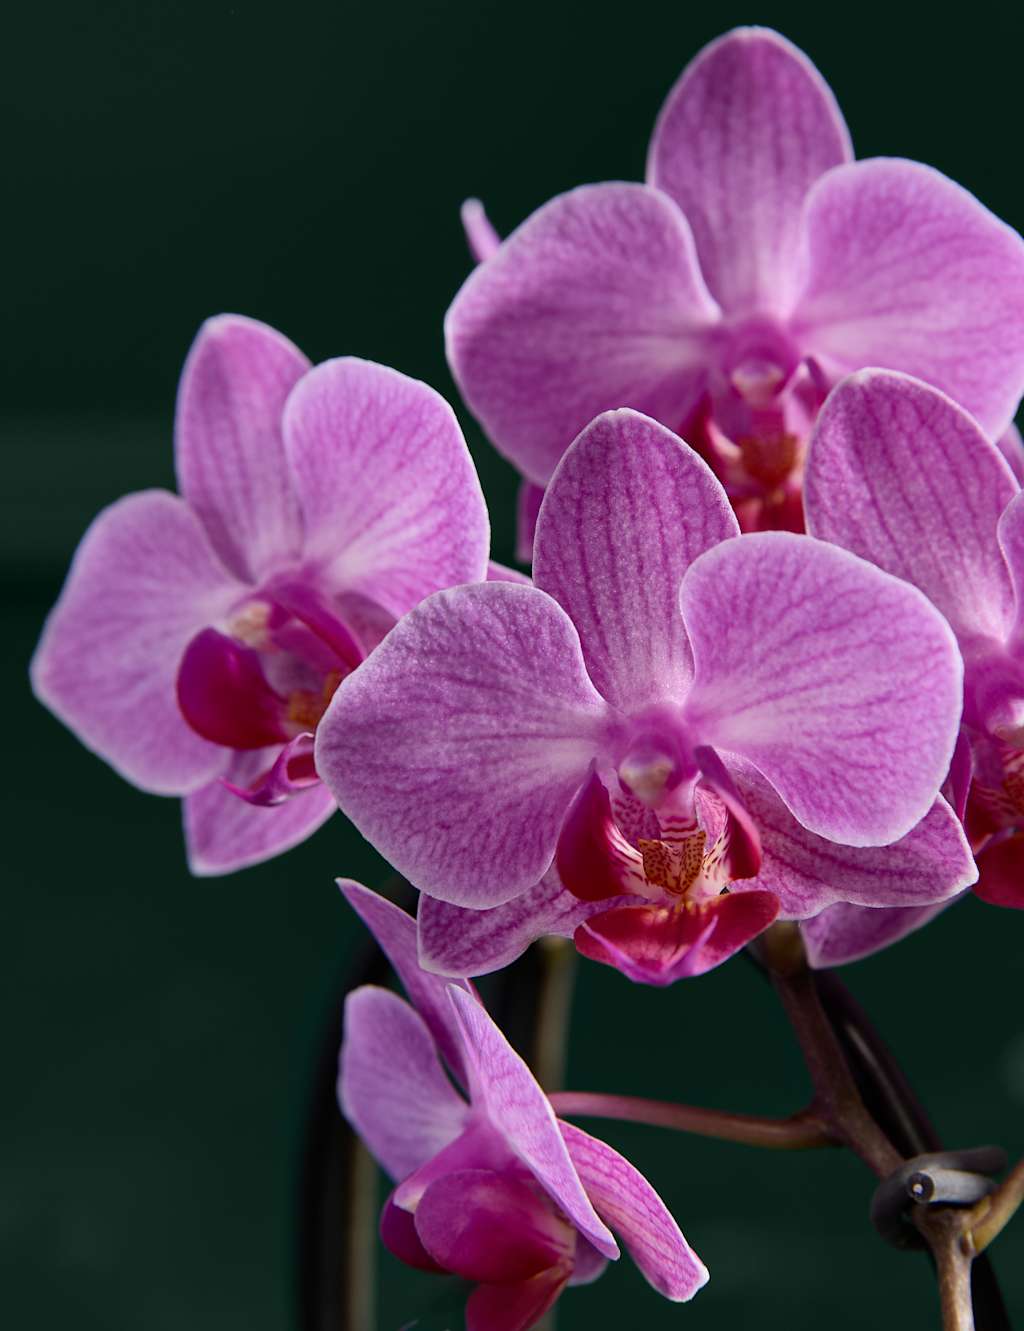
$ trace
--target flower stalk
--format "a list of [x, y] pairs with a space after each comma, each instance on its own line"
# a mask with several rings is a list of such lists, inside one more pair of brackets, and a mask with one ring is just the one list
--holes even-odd
[[580, 1092], [562, 1092], [550, 1096], [554, 1109], [560, 1116], [606, 1118], [645, 1124], [763, 1148], [783, 1150], [801, 1150], [839, 1145], [838, 1141], [813, 1109], [806, 1109], [786, 1118], [762, 1117], [630, 1096]]

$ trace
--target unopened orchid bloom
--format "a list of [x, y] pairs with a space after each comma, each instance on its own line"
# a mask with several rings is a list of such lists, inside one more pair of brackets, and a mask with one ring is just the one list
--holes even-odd
[[[381, 1238], [394, 1255], [415, 1268], [461, 1276], [475, 1285], [466, 1308], [466, 1331], [524, 1331], [536, 1323], [567, 1286], [592, 1282], [620, 1252], [608, 1225], [618, 1232], [643, 1274], [656, 1290], [673, 1301], [689, 1300], [709, 1278], [656, 1191], [623, 1157], [602, 1142], [560, 1120], [524, 1062], [510, 1046], [464, 979], [452, 985], [419, 969], [415, 923], [404, 911], [357, 883], [346, 880], [341, 889], [393, 963], [415, 1007], [389, 991], [367, 985], [347, 996], [338, 1086], [341, 1109], [396, 1185], [381, 1216]], [[453, 1085], [439, 1060], [440, 1053], [463, 1094]]]
[[957, 635], [965, 666], [962, 737], [950, 772], [949, 789], [979, 857], [978, 895], [997, 904], [1024, 908], [1024, 498], [1003, 456], [962, 409], [935, 388], [904, 375], [870, 368], [848, 378], [833, 391], [821, 414], [809, 451], [806, 486], [808, 528], [917, 586], [940, 609]]
[[[317, 768], [356, 827], [419, 889], [442, 902], [474, 912], [539, 898], [548, 917], [565, 907], [550, 873], [590, 907], [575, 934], [580, 950], [645, 982], [664, 984], [719, 964], [784, 911], [795, 918], [813, 915], [836, 899], [903, 906], [946, 897], [963, 886], [971, 863], [953, 815], [935, 803], [958, 732], [962, 668], [950, 629], [919, 592], [832, 545], [783, 532], [741, 536], [726, 494], [705, 463], [665, 426], [625, 409], [598, 417], [567, 452], [545, 496], [537, 527], [535, 587], [493, 582], [431, 596], [396, 627], [366, 665], [340, 685], [317, 733]], [[905, 838], [927, 819], [900, 872], [889, 875], [876, 858], [846, 872], [836, 842], [858, 854]]]
[[[1024, 388], [1024, 241], [960, 187], [926, 165], [886, 157], [853, 162], [849, 134], [829, 87], [804, 55], [772, 30], [744, 27], [713, 41], [687, 67], [661, 110], [648, 153], [646, 184], [610, 183], [581, 187], [547, 202], [500, 245], [476, 200], [463, 210], [470, 246], [481, 262], [458, 294], [447, 317], [449, 361], [464, 398], [497, 448], [515, 464], [532, 487], [544, 487], [572, 438], [601, 410], [635, 407], [680, 433], [712, 463], [747, 529], [778, 527], [801, 530], [800, 477], [808, 430], [830, 386], [846, 373], [873, 364], [909, 372], [942, 388], [973, 414], [991, 440], [1006, 432]], [[526, 537], [537, 498], [527, 487], [521, 498], [521, 533]], [[1004, 446], [1019, 454], [1015, 433]]]
[[101, 513], [84, 536], [32, 663], [36, 696], [132, 784], [152, 793], [182, 796], [189, 863], [197, 874], [223, 873], [273, 856], [309, 836], [336, 807], [312, 767], [313, 734], [336, 686], [357, 667], [403, 613], [436, 589], [487, 576], [488, 520], [478, 480], [453, 412], [431, 388], [382, 366], [348, 357], [314, 367], [278, 332], [248, 319], [225, 315], [204, 324], [187, 358], [180, 385], [174, 431], [180, 496], [156, 490], [128, 496]]

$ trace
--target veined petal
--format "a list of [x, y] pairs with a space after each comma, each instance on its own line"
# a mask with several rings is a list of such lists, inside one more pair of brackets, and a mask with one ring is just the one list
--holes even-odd
[[796, 821], [763, 776], [748, 764], [732, 762], [731, 773], [761, 837], [763, 857], [759, 873], [749, 885], [769, 889], [779, 898], [781, 918], [802, 919], [816, 915], [838, 900], [866, 907], [913, 907], [949, 900], [976, 881], [978, 872], [960, 821], [943, 798], [937, 799], [923, 819], [901, 839], [883, 847], [857, 847], [840, 845], [809, 832]]
[[196, 876], [214, 876], [229, 873], [272, 858], [308, 839], [337, 809], [329, 789], [319, 781], [283, 803], [271, 806], [254, 804], [232, 792], [231, 786], [247, 789], [262, 778], [273, 765], [282, 750], [271, 748], [233, 754], [222, 781], [214, 781], [186, 797], [184, 804], [184, 827], [189, 868]]
[[634, 1261], [651, 1285], [666, 1298], [675, 1301], [689, 1300], [709, 1279], [707, 1269], [690, 1248], [673, 1217], [651, 1184], [625, 1159], [609, 1146], [572, 1125], [560, 1121], [559, 1126], [573, 1162], [597, 1210], [622, 1238]]
[[1019, 485], [1024, 483], [1024, 440], [1015, 424], [1011, 423], [1003, 433], [994, 439], [995, 445], [1007, 463]]
[[1024, 497], [1016, 494], [1000, 518], [997, 529], [999, 545], [1009, 573], [1014, 595], [1014, 636], [1019, 641], [1024, 633]]
[[429, 973], [421, 967], [418, 955], [417, 924], [409, 914], [390, 901], [353, 880], [339, 879], [338, 884], [346, 899], [360, 917], [390, 961], [415, 1007], [425, 1022], [445, 1059], [463, 1086], [467, 1085], [461, 1038], [447, 995], [448, 985], [455, 983], [471, 993], [471, 988], [464, 978], [450, 979]]
[[366, 662], [340, 685], [317, 731], [316, 767], [358, 829], [418, 888], [451, 903], [479, 908], [501, 904], [536, 884], [551, 862], [562, 818], [605, 733], [609, 709], [588, 680], [575, 628], [554, 601], [538, 589], [501, 581], [438, 592], [402, 619]]
[[945, 394], [904, 374], [871, 369], [849, 376], [835, 388], [822, 409], [811, 440], [803, 489], [809, 533], [844, 547], [919, 588], [946, 617], [959, 635], [1004, 636], [1013, 618], [1013, 592], [996, 533], [1000, 515], [1019, 489], [998, 449], [987, 440], [975, 422]]
[[805, 221], [807, 280], [792, 320], [793, 335], [835, 376], [871, 365], [905, 371], [939, 388], [970, 412], [992, 439], [1009, 425], [1024, 389], [1024, 241], [965, 190], [928, 166], [896, 159], [873, 159], [836, 168], [820, 180], [808, 197]]
[[347, 995], [344, 1013], [344, 1037], [339, 1060], [338, 1096], [341, 1109], [379, 1163], [394, 1180], [403, 1180], [451, 1143], [462, 1132], [470, 1110], [443, 1072], [432, 1037], [422, 1019], [409, 1004], [390, 991], [373, 986], [364, 986]]
[[577, 1228], [607, 1257], [616, 1258], [619, 1252], [612, 1235], [596, 1213], [573, 1166], [548, 1099], [519, 1055], [515, 1052], [480, 1003], [461, 990], [451, 987], [448, 993], [461, 1028], [470, 1072], [473, 1107], [484, 1111], [492, 1126], [503, 1135], [508, 1145]]
[[535, 483], [545, 485], [563, 451], [587, 423], [604, 410], [628, 405], [677, 427], [687, 418], [702, 392], [709, 335], [719, 313], [700, 276], [688, 223], [670, 199], [642, 185], [603, 184], [579, 188], [548, 202], [512, 234], [495, 255], [470, 275], [447, 313], [446, 336], [449, 362], [466, 402], [497, 447]]
[[748, 759], [761, 771], [799, 822], [810, 831], [846, 845], [886, 845], [905, 835], [926, 815], [944, 781], [957, 737], [962, 701], [963, 666], [951, 629], [919, 591], [839, 548], [804, 536], [775, 532], [746, 535], [713, 548], [696, 561], [682, 582], [681, 603], [695, 661], [694, 685], [686, 706], [687, 721], [699, 741]]
[[480, 484], [455, 415], [443, 398], [428, 386], [381, 365], [349, 357], [319, 364], [297, 387], [286, 404], [283, 425], [286, 455], [307, 526], [304, 553], [335, 589], [362, 593], [398, 617], [434, 590], [485, 578], [490, 529]]
[[832, 967], [859, 960], [897, 942], [928, 923], [958, 898], [924, 906], [897, 908], [871, 908], [843, 902], [832, 905], [818, 915], [801, 923], [800, 929], [811, 966], [816, 969]]
[[552, 1205], [524, 1180], [485, 1169], [467, 1169], [447, 1174], [431, 1183], [415, 1207], [416, 1231], [428, 1253], [446, 1270], [475, 1282], [508, 1284], [526, 1280], [556, 1265], [564, 1266], [567, 1275], [574, 1235], [568, 1224], [557, 1216]]
[[703, 275], [726, 311], [782, 312], [789, 308], [797, 272], [803, 202], [811, 186], [827, 169], [852, 159], [849, 135], [831, 90], [805, 55], [777, 33], [763, 28], [739, 28], [719, 38], [701, 51], [681, 75], [660, 112], [648, 156], [647, 181], [674, 197], [691, 224]]
[[150, 491], [125, 497], [99, 514], [81, 541], [59, 599], [47, 621], [30, 670], [35, 695], [87, 745], [136, 786], [156, 794], [182, 794], [205, 785], [226, 768], [227, 752], [194, 733], [178, 707], [175, 684], [179, 663], [188, 641], [205, 626], [221, 618], [245, 592], [218, 560], [197, 517], [181, 499], [163, 491]]
[[691, 655], [678, 606], [678, 590], [683, 574], [697, 556], [740, 530], [724, 490], [705, 462], [666, 427], [628, 408], [603, 414], [585, 428], [561, 461], [547, 490], [538, 518], [533, 568], [535, 584], [558, 600], [578, 628], [590, 679], [609, 701], [626, 710], [684, 696], [692, 673]]
[[582, 901], [565, 888], [552, 867], [537, 885], [502, 905], [483, 910], [470, 910], [421, 894], [417, 912], [420, 965], [440, 975], [474, 976], [490, 973], [511, 964], [537, 938], [552, 935], [570, 938], [578, 926], [591, 915], [626, 899]]
[[302, 538], [301, 516], [286, 464], [281, 434], [281, 415], [290, 390], [309, 369], [309, 362], [291, 342], [267, 325], [233, 314], [208, 320], [199, 331], [186, 360], [179, 387], [175, 428], [176, 467], [180, 491], [200, 516], [217, 553], [240, 578], [255, 582], [275, 567], [299, 556]]

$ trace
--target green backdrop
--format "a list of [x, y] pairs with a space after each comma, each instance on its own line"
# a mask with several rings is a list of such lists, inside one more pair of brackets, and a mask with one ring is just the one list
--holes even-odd
[[[951, 27], [900, 8], [558, 3], [223, 3], [219, 0], [57, 1], [8, 12], [0, 96], [7, 110], [4, 303], [9, 314], [0, 371], [5, 477], [0, 543], [6, 627], [6, 837], [0, 1243], [7, 1325], [87, 1331], [275, 1331], [295, 1325], [292, 1251], [304, 1116], [318, 1045], [359, 931], [331, 882], [338, 872], [379, 882], [385, 869], [339, 817], [287, 858], [222, 880], [193, 881], [184, 869], [177, 804], [126, 787], [28, 697], [24, 668], [79, 535], [97, 508], [129, 489], [171, 483], [171, 420], [176, 378], [191, 336], [208, 313], [241, 311], [277, 325], [316, 359], [348, 351], [387, 362], [454, 395], [442, 354], [441, 316], [468, 267], [456, 213], [462, 197], [479, 193], [504, 231], [557, 191], [592, 180], [640, 177], [654, 113], [685, 60], [718, 31], [751, 18], [779, 27], [808, 51], [835, 87], [860, 153], [920, 157], [961, 181], [1008, 221], [1024, 227], [1018, 93], [1022, 13], [969, 6]], [[661, 1303], [626, 1263], [562, 1302], [561, 1327], [848, 1328], [937, 1324], [925, 1261], [884, 1248], [866, 1222], [870, 1177], [841, 1153], [779, 1156], [644, 1129], [608, 1131], [659, 1186], [712, 1273], [712, 1284], [686, 1309]], [[893, 951], [850, 969], [848, 979], [900, 1053], [951, 1146], [995, 1140], [1024, 1151], [1023, 918], [968, 902]], [[769, 993], [742, 961], [666, 993], [644, 990], [597, 966], [581, 966], [568, 1081], [576, 1089], [620, 1089], [750, 1111], [789, 1112], [806, 1095], [803, 1073]], [[495, 553], [511, 558], [513, 478], [462, 413], [494, 510]], [[412, 1318], [424, 1287], [389, 1264], [379, 1326], [390, 1331]], [[1024, 1221], [993, 1249], [1011, 1306], [1024, 1318]]]

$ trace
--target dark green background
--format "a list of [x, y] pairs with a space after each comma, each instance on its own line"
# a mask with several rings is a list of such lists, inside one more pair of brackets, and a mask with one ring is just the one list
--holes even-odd
[[[583, 181], [640, 177], [652, 118], [683, 63], [716, 32], [751, 18], [776, 25], [808, 50], [837, 90], [860, 154], [898, 153], [935, 163], [1018, 227], [1024, 224], [1019, 65], [1024, 19], [973, 4], [944, 27], [930, 8], [670, 6], [639, 0], [616, 7], [486, 0], [382, 5], [111, 1], [25, 5], [7, 13], [0, 95], [6, 107], [3, 303], [9, 318], [0, 369], [6, 483], [0, 537], [5, 609], [6, 840], [0, 1218], [6, 1324], [83, 1331], [266, 1331], [294, 1326], [292, 1244], [303, 1119], [319, 1039], [358, 930], [331, 883], [338, 872], [380, 881], [384, 868], [338, 817], [299, 851], [226, 880], [192, 881], [183, 865], [177, 805], [130, 790], [28, 698], [26, 660], [77, 540], [94, 511], [126, 490], [171, 482], [171, 419], [178, 368], [201, 319], [226, 309], [278, 325], [315, 359], [348, 351], [387, 362], [453, 393], [442, 355], [441, 316], [468, 267], [456, 215], [462, 197], [479, 193], [504, 231], [552, 194]], [[884, 1248], [866, 1224], [869, 1176], [838, 1152], [788, 1158], [637, 1129], [611, 1133], [662, 1190], [714, 1277], [693, 1305], [677, 1310], [650, 1293], [627, 1263], [562, 1302], [563, 1327], [927, 1327], [937, 1324], [924, 1261]], [[1024, 1057], [1020, 964], [1024, 919], [971, 902], [848, 977], [901, 1054], [951, 1145], [995, 1140], [1024, 1151]], [[593, 966], [581, 967], [569, 1082], [764, 1112], [793, 1110], [806, 1092], [801, 1071], [771, 997], [741, 961], [660, 994]], [[511, 473], [469, 432], [494, 509], [495, 553], [511, 556]], [[1024, 1222], [994, 1250], [1011, 1304], [1024, 1320]], [[391, 1331], [417, 1311], [392, 1265], [381, 1326]]]

